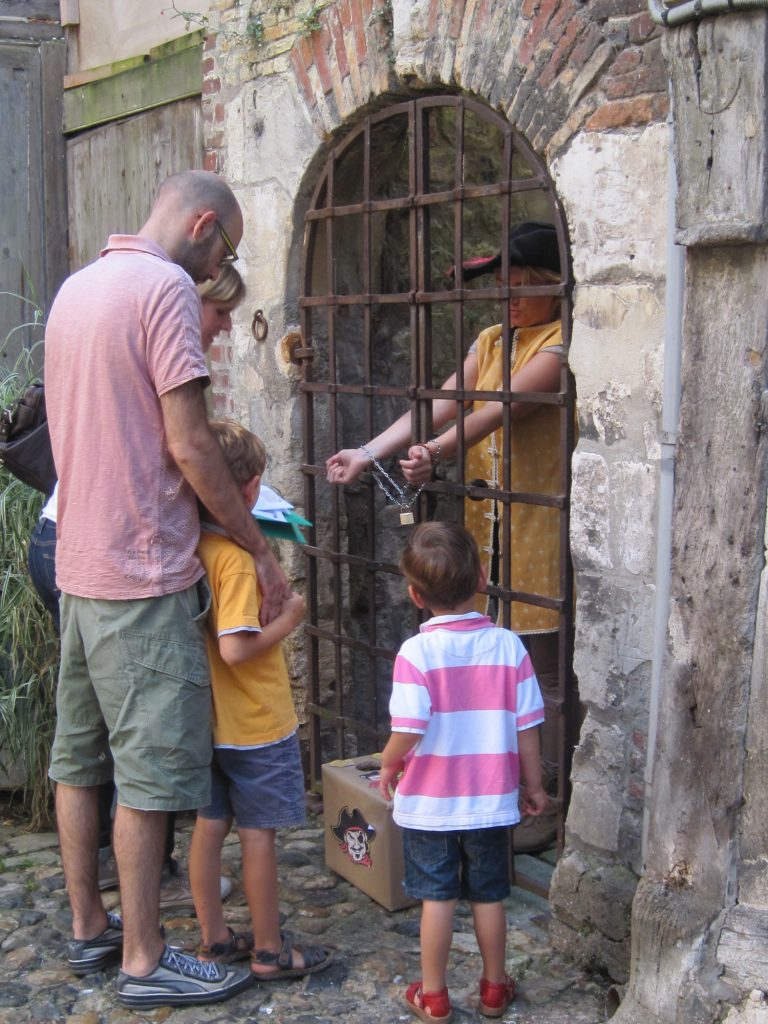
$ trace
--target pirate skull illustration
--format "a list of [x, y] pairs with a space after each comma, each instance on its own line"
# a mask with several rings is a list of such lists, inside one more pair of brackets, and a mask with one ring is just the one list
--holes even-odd
[[370, 853], [370, 846], [376, 837], [376, 829], [367, 822], [359, 809], [355, 808], [350, 812], [349, 807], [345, 806], [340, 809], [338, 822], [331, 829], [339, 844], [340, 848], [353, 863], [367, 867], [372, 867], [372, 859]]

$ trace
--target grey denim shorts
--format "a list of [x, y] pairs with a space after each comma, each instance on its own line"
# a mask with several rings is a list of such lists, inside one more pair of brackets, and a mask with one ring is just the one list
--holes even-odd
[[211, 694], [204, 625], [210, 605], [210, 593], [204, 579], [186, 590], [160, 597], [129, 601], [104, 601], [61, 595], [61, 664], [57, 697], [57, 722], [49, 775], [54, 781], [77, 787], [96, 786], [114, 777], [120, 804], [134, 809], [164, 811], [196, 808], [208, 802], [210, 794], [211, 728]]

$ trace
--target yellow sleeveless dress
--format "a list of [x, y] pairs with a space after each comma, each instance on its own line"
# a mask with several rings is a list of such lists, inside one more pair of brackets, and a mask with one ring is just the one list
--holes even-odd
[[[557, 509], [514, 502], [510, 507], [511, 585], [513, 589], [554, 598], [559, 597], [559, 513]], [[529, 492], [553, 495], [559, 493], [561, 480], [560, 438], [560, 408], [553, 405], [542, 405], [528, 416], [511, 424], [510, 486], [512, 491]], [[493, 500], [477, 501], [466, 499], [464, 509], [466, 526], [476, 539], [490, 582], [501, 584], [501, 579], [491, 579], [495, 522], [499, 522], [499, 545], [502, 553], [507, 542], [503, 534], [502, 503]], [[466, 451], [465, 481], [484, 479], [491, 485], [503, 485], [503, 431], [499, 429]], [[497, 325], [482, 331], [477, 340], [478, 376], [476, 391], [502, 390], [502, 327]], [[509, 335], [512, 346], [511, 373], [518, 371], [537, 353], [547, 348], [561, 345], [561, 324], [557, 322], [516, 330]], [[558, 612], [516, 601], [511, 604], [511, 629], [523, 634], [552, 632], [558, 629]], [[477, 610], [488, 611], [487, 595], [478, 595]], [[472, 409], [482, 408], [485, 402], [475, 402]], [[497, 576], [502, 572], [499, 558]]]

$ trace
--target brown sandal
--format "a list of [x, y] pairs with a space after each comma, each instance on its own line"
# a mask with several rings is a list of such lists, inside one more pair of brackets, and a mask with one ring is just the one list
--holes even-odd
[[236, 933], [232, 928], [228, 927], [229, 939], [225, 942], [220, 942], [209, 945], [201, 944], [196, 951], [196, 956], [200, 959], [207, 961], [214, 961], [222, 963], [231, 963], [247, 959], [251, 954], [254, 944], [253, 934], [249, 932]]
[[[310, 945], [301, 945], [294, 943], [292, 933], [281, 932], [281, 949], [277, 952], [266, 950], [252, 950], [251, 955], [251, 963], [264, 966], [273, 966], [275, 970], [264, 972], [253, 971], [254, 979], [267, 981], [293, 977], [299, 977], [320, 972], [330, 966], [333, 958], [333, 952], [325, 947]], [[302, 955], [305, 964], [300, 967], [293, 967], [293, 950]]]

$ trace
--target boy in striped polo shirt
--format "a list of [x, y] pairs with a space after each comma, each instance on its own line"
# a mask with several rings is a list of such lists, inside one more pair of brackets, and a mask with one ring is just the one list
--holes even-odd
[[[508, 865], [508, 827], [517, 823], [522, 814], [541, 815], [548, 799], [541, 782], [538, 728], [544, 719], [543, 701], [528, 654], [518, 636], [474, 610], [474, 593], [486, 585], [475, 541], [467, 530], [455, 524], [427, 522], [414, 529], [400, 561], [411, 600], [420, 608], [428, 608], [433, 616], [401, 648], [395, 663], [391, 703], [392, 734], [383, 752], [380, 789], [387, 800], [394, 791], [394, 820], [404, 828], [405, 888], [410, 897], [422, 900], [421, 939], [422, 979], [409, 987], [405, 997], [411, 1011], [423, 1020], [446, 1024], [453, 1016], [445, 979], [457, 899], [468, 898], [483, 964], [479, 1011], [487, 1017], [501, 1017], [516, 994], [513, 980], [506, 973], [506, 918], [503, 901], [510, 893]], [[525, 795], [519, 808], [520, 776], [525, 780]]]

